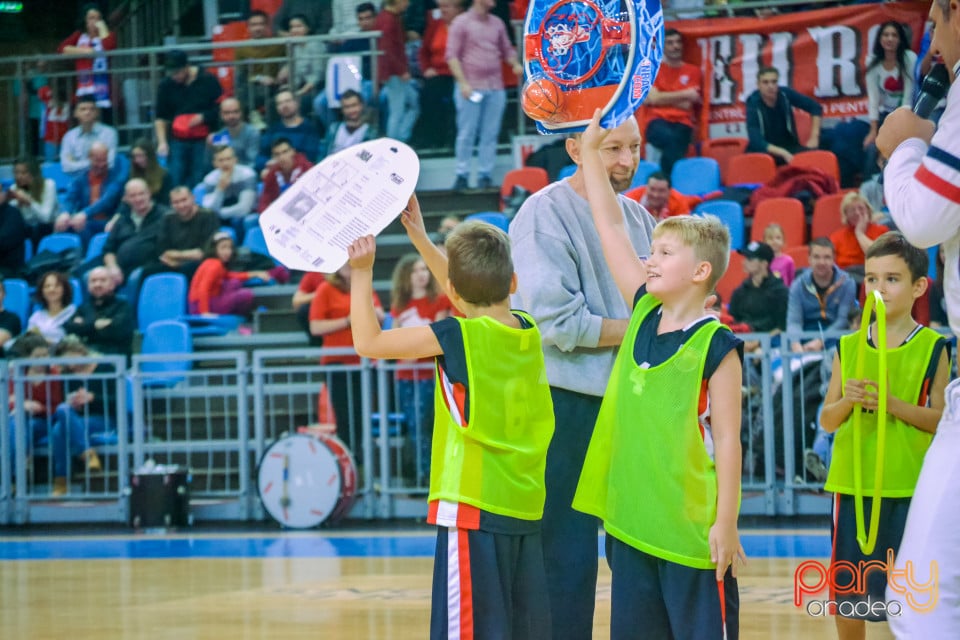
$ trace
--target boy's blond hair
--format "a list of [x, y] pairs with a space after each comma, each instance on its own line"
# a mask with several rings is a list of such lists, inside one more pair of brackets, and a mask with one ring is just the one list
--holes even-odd
[[446, 239], [445, 245], [448, 261], [448, 278], [459, 295], [467, 303], [483, 307], [502, 302], [508, 298], [514, 270], [508, 237], [502, 230], [486, 222], [468, 221], [457, 226]]
[[718, 217], [711, 215], [698, 216], [687, 215], [667, 218], [658, 224], [653, 231], [653, 239], [657, 239], [668, 233], [676, 236], [684, 244], [692, 248], [697, 259], [711, 264], [711, 273], [705, 285], [707, 291], [713, 291], [716, 284], [725, 272], [729, 263], [730, 247], [730, 236], [728, 228]]

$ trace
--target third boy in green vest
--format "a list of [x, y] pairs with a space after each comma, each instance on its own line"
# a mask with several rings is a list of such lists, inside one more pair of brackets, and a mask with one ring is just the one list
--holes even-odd
[[[864, 562], [888, 563], [888, 550], [896, 554], [899, 548], [910, 503], [927, 448], [931, 442], [944, 407], [944, 391], [950, 375], [949, 347], [945, 337], [917, 323], [910, 314], [915, 300], [926, 292], [927, 253], [909, 244], [899, 232], [888, 232], [879, 237], [866, 252], [864, 287], [868, 296], [879, 291], [884, 303], [886, 318], [886, 345], [876, 345], [876, 321], [866, 328], [866, 343], [862, 331], [842, 338], [833, 362], [832, 375], [821, 415], [821, 426], [828, 432], [836, 432], [832, 461], [824, 489], [835, 492], [832, 563], [847, 561], [858, 567]], [[865, 637], [865, 620], [885, 621], [886, 613], [870, 603], [885, 603], [886, 571], [870, 571], [865, 574], [866, 587], [847, 594], [830, 594], [837, 601], [836, 624], [840, 640]], [[855, 513], [853, 416], [860, 411], [862, 478], [865, 523], [869, 523], [875, 486], [876, 465], [883, 466], [878, 536], [873, 552], [865, 556], [858, 545]], [[878, 459], [878, 348], [887, 350], [888, 386], [884, 459]], [[837, 568], [834, 584], [850, 584], [851, 572]], [[865, 377], [856, 376], [857, 356], [865, 349]], [[917, 567], [921, 580], [929, 568]]]

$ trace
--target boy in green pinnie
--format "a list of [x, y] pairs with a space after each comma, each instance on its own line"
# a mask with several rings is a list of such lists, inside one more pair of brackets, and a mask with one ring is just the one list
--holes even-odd
[[607, 141], [607, 132], [599, 126], [599, 109], [580, 140], [588, 198], [606, 259], [621, 294], [633, 305], [633, 312], [606, 391], [573, 504], [574, 508], [602, 518], [606, 532], [606, 556], [612, 572], [611, 639], [643, 637], [706, 640], [738, 637], [737, 566], [743, 555], [737, 532], [741, 468], [740, 425], [742, 342], [704, 308], [730, 257], [729, 230], [715, 217], [682, 216], [666, 219], [654, 229], [650, 256], [643, 262], [630, 246], [613, 190], [603, 169], [605, 156], [624, 152]]
[[[923, 461], [944, 408], [944, 391], [950, 376], [948, 339], [916, 322], [912, 316], [913, 302], [926, 291], [928, 260], [926, 252], [913, 246], [898, 232], [888, 232], [876, 239], [866, 252], [864, 286], [868, 297], [879, 291], [884, 303], [886, 318], [886, 345], [876, 345], [877, 325], [873, 321], [866, 330], [867, 345], [861, 332], [843, 336], [833, 361], [832, 374], [820, 419], [823, 430], [836, 433], [825, 489], [835, 492], [833, 520], [833, 563], [845, 561], [859, 567], [864, 562], [886, 563], [899, 549], [910, 504]], [[830, 595], [837, 602], [835, 622], [840, 640], [865, 637], [865, 621], [886, 621], [886, 612], [868, 604], [886, 601], [887, 574], [883, 571], [867, 571], [863, 592]], [[877, 464], [883, 465], [878, 536], [872, 554], [864, 555], [857, 541], [854, 475], [854, 412], [860, 412], [864, 524], [870, 521], [876, 487], [874, 483]], [[887, 349], [888, 385], [884, 460], [878, 460], [878, 347]], [[866, 348], [865, 378], [855, 377], [858, 355]], [[853, 578], [846, 569], [836, 568], [835, 584], [849, 584]]]
[[348, 247], [351, 267], [351, 324], [356, 351], [364, 357], [402, 359], [436, 357], [435, 414], [431, 462], [428, 521], [439, 526], [435, 559], [430, 637], [434, 640], [461, 638], [537, 638], [550, 636], [550, 618], [540, 532], [545, 495], [544, 475], [547, 449], [554, 430], [554, 414], [544, 363], [539, 330], [528, 314], [510, 308], [509, 296], [517, 287], [507, 234], [487, 223], [469, 222], [457, 226], [445, 240], [446, 256], [427, 237], [417, 199], [412, 196], [401, 218], [413, 244], [453, 304], [467, 317], [450, 317], [428, 325], [381, 331], [371, 301], [375, 243], [372, 236], [361, 238]]

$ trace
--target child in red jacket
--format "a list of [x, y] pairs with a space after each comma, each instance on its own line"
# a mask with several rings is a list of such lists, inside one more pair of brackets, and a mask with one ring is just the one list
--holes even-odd
[[266, 281], [271, 279], [271, 274], [265, 271], [233, 272], [228, 270], [227, 265], [234, 255], [234, 242], [230, 233], [222, 231], [214, 234], [211, 240], [208, 258], [203, 261], [195, 273], [191, 282], [188, 298], [190, 314], [217, 315], [233, 314], [247, 316], [253, 307], [254, 295], [252, 290], [243, 288], [243, 283], [252, 278], [259, 278]]

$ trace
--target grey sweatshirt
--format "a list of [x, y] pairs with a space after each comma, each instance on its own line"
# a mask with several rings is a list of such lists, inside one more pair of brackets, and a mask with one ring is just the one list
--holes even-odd
[[[512, 302], [515, 307], [529, 312], [538, 324], [542, 335], [547, 374], [551, 386], [596, 396], [603, 396], [616, 355], [616, 348], [597, 348], [603, 318], [624, 319], [630, 316], [631, 308], [622, 297], [607, 266], [587, 201], [573, 190], [565, 179], [550, 185], [528, 198], [510, 225], [513, 261], [518, 277], [518, 290]], [[632, 244], [640, 257], [649, 255], [651, 234], [656, 222], [645, 209], [636, 202], [619, 196]]]

